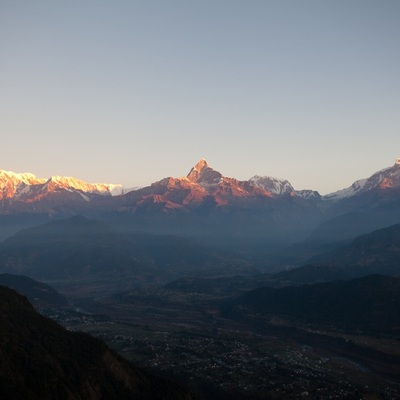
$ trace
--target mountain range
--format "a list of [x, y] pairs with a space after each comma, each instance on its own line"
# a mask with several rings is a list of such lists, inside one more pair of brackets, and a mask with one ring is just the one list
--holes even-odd
[[202, 159], [183, 177], [166, 177], [144, 188], [129, 191], [120, 185], [86, 183], [78, 179], [54, 176], [48, 179], [42, 179], [28, 173], [20, 174], [0, 170], [0, 238], [4, 238], [21, 229], [57, 218], [64, 218], [78, 214], [103, 220], [133, 230], [155, 233], [166, 233], [200, 238], [213, 244], [250, 246], [262, 244], [268, 246], [285, 245], [305, 240], [322, 243], [349, 240], [359, 235], [400, 222], [400, 159], [396, 160], [395, 164], [374, 174], [370, 178], [359, 180], [346, 189], [324, 196], [313, 190], [295, 190], [288, 180], [257, 175], [245, 181], [227, 177], [210, 167], [206, 160]]
[[19, 200], [25, 202], [35, 202], [46, 196], [46, 194], [64, 189], [70, 191], [79, 191], [83, 193], [93, 193], [103, 195], [118, 195], [123, 194], [125, 190], [122, 185], [108, 184], [91, 184], [75, 178], [59, 176], [53, 176], [47, 179], [39, 178], [30, 173], [15, 173], [11, 171], [0, 170], [0, 200], [10, 199]]
[[[223, 176], [221, 173], [211, 168], [205, 159], [201, 159], [190, 171], [185, 177], [177, 178], [168, 177], [151, 185], [157, 186], [167, 183], [185, 186], [192, 184], [197, 184], [210, 194], [224, 192], [228, 192], [239, 197], [248, 194], [270, 196], [294, 195], [302, 197], [309, 197], [310, 193], [325, 200], [339, 200], [359, 195], [372, 190], [393, 188], [400, 185], [400, 175], [399, 171], [400, 159], [396, 159], [394, 166], [383, 169], [373, 174], [370, 178], [357, 180], [349, 187], [321, 197], [317, 191], [309, 190], [295, 190], [288, 180], [265, 176], [255, 175], [247, 181], [241, 181]], [[38, 201], [51, 192], [66, 190], [71, 192], [76, 191], [83, 193], [114, 196], [122, 195], [136, 189], [126, 189], [121, 184], [88, 183], [72, 177], [52, 176], [47, 179], [37, 177], [30, 173], [17, 173], [0, 169], [0, 200], [12, 199], [30, 203]], [[186, 204], [192, 200], [186, 199]]]

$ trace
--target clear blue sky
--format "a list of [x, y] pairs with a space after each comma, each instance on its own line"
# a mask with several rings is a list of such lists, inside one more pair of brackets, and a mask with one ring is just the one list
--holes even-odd
[[394, 0], [262, 0], [190, 0], [96, 1], [82, 0], [36, 1], [2, 0], [0, 4], [0, 124], [1, 146], [0, 169], [34, 173], [41, 177], [56, 175], [74, 176], [90, 182], [122, 183], [127, 186], [145, 185], [167, 176], [183, 176], [202, 156], [222, 174], [246, 180], [256, 174], [287, 178], [296, 189], [312, 188], [325, 194], [348, 186], [354, 181], [393, 164], [396, 157], [400, 157], [400, 1]]

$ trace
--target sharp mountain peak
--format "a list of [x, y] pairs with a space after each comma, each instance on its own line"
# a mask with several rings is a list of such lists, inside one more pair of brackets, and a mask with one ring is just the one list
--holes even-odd
[[203, 158], [201, 158], [191, 169], [187, 176], [189, 178], [190, 175], [194, 173], [201, 173], [202, 170], [206, 168], [210, 168], [208, 162]]
[[201, 158], [198, 162], [194, 167], [196, 169], [200, 170], [204, 168], [209, 167], [207, 160], [205, 158]]
[[220, 182], [222, 178], [222, 174], [216, 171], [210, 167], [206, 160], [203, 157], [190, 171], [186, 178], [194, 183], [198, 183], [202, 185], [207, 185], [216, 184]]

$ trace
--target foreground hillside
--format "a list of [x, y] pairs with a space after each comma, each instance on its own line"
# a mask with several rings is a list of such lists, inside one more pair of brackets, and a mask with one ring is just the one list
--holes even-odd
[[86, 334], [69, 332], [52, 321], [38, 314], [26, 299], [10, 289], [0, 286], [0, 398], [4, 400], [41, 399], [83, 399], [87, 400], [106, 399], [172, 399], [193, 399], [192, 395], [184, 388], [168, 381], [156, 378], [131, 365], [105, 346], [101, 341]]

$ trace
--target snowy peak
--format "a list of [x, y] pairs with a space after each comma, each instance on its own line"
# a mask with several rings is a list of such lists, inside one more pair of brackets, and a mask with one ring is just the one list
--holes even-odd
[[0, 170], [0, 182], [3, 182], [8, 181], [29, 184], [37, 184], [44, 183], [46, 179], [41, 179], [30, 173], [15, 173], [11, 171]]
[[335, 201], [356, 196], [374, 190], [384, 190], [397, 187], [400, 187], [400, 159], [396, 159], [395, 164], [391, 167], [382, 170], [375, 173], [370, 177], [366, 179], [357, 180], [349, 187], [327, 195], [323, 197], [326, 200], [333, 200]]
[[93, 184], [87, 183], [81, 180], [70, 177], [54, 176], [48, 179], [38, 178], [34, 175], [30, 173], [15, 173], [11, 171], [0, 170], [0, 200], [9, 199], [14, 199], [24, 201], [29, 201], [29, 199], [38, 198], [38, 193], [49, 193], [63, 189], [69, 191], [78, 191], [86, 193], [90, 193], [113, 196], [125, 193], [124, 189], [121, 185], [105, 184]]
[[37, 185], [42, 184], [47, 180], [38, 178], [34, 175], [29, 173], [15, 173], [11, 171], [0, 170], [0, 200], [13, 198], [16, 193], [23, 192], [28, 186], [33, 185]]
[[190, 171], [186, 178], [191, 183], [199, 185], [211, 194], [216, 195], [217, 192], [226, 195], [231, 195], [235, 197], [243, 197], [256, 195], [260, 195], [270, 197], [271, 195], [270, 191], [266, 190], [262, 187], [258, 187], [251, 182], [247, 181], [240, 181], [234, 178], [225, 177], [219, 172], [210, 167], [205, 159], [201, 159]]
[[244, 205], [248, 206], [249, 202], [261, 202], [268, 198], [272, 197], [271, 193], [257, 187], [249, 181], [240, 181], [234, 178], [225, 177], [219, 172], [210, 167], [205, 159], [201, 159], [190, 171], [185, 177], [175, 178], [171, 177], [165, 178], [157, 182], [153, 183], [150, 187], [144, 188], [131, 194], [128, 198], [132, 199], [137, 207], [153, 205], [167, 209], [184, 209], [206, 203], [216, 206], [237, 205]]
[[294, 189], [290, 183], [286, 180], [267, 176], [262, 176], [256, 175], [250, 178], [249, 182], [253, 183], [256, 187], [264, 189], [266, 191], [270, 192], [275, 195], [290, 194], [294, 192]]
[[210, 167], [209, 166], [206, 160], [202, 158], [190, 171], [186, 178], [190, 181], [198, 184], [202, 186], [210, 186], [217, 185], [221, 182], [222, 178], [222, 174], [221, 174]]
[[201, 173], [201, 171], [205, 168], [209, 168], [209, 166], [207, 162], [204, 158], [201, 158], [197, 164], [192, 168], [188, 175], [188, 176], [192, 173]]
[[319, 200], [321, 196], [318, 191], [308, 190], [295, 190], [288, 180], [267, 176], [262, 176], [256, 175], [248, 181], [258, 188], [262, 189], [276, 197], [283, 196], [290, 196], [299, 197], [308, 200]]
[[305, 189], [307, 190], [295, 190], [294, 193], [297, 196], [307, 200], [317, 200], [321, 199], [322, 196], [320, 195], [318, 191], [316, 191]]
[[71, 177], [53, 176], [48, 179], [46, 183], [47, 187], [53, 189], [58, 188], [79, 190], [83, 192], [99, 194], [115, 195], [125, 193], [122, 185], [107, 184], [97, 183], [87, 183], [81, 180]]

